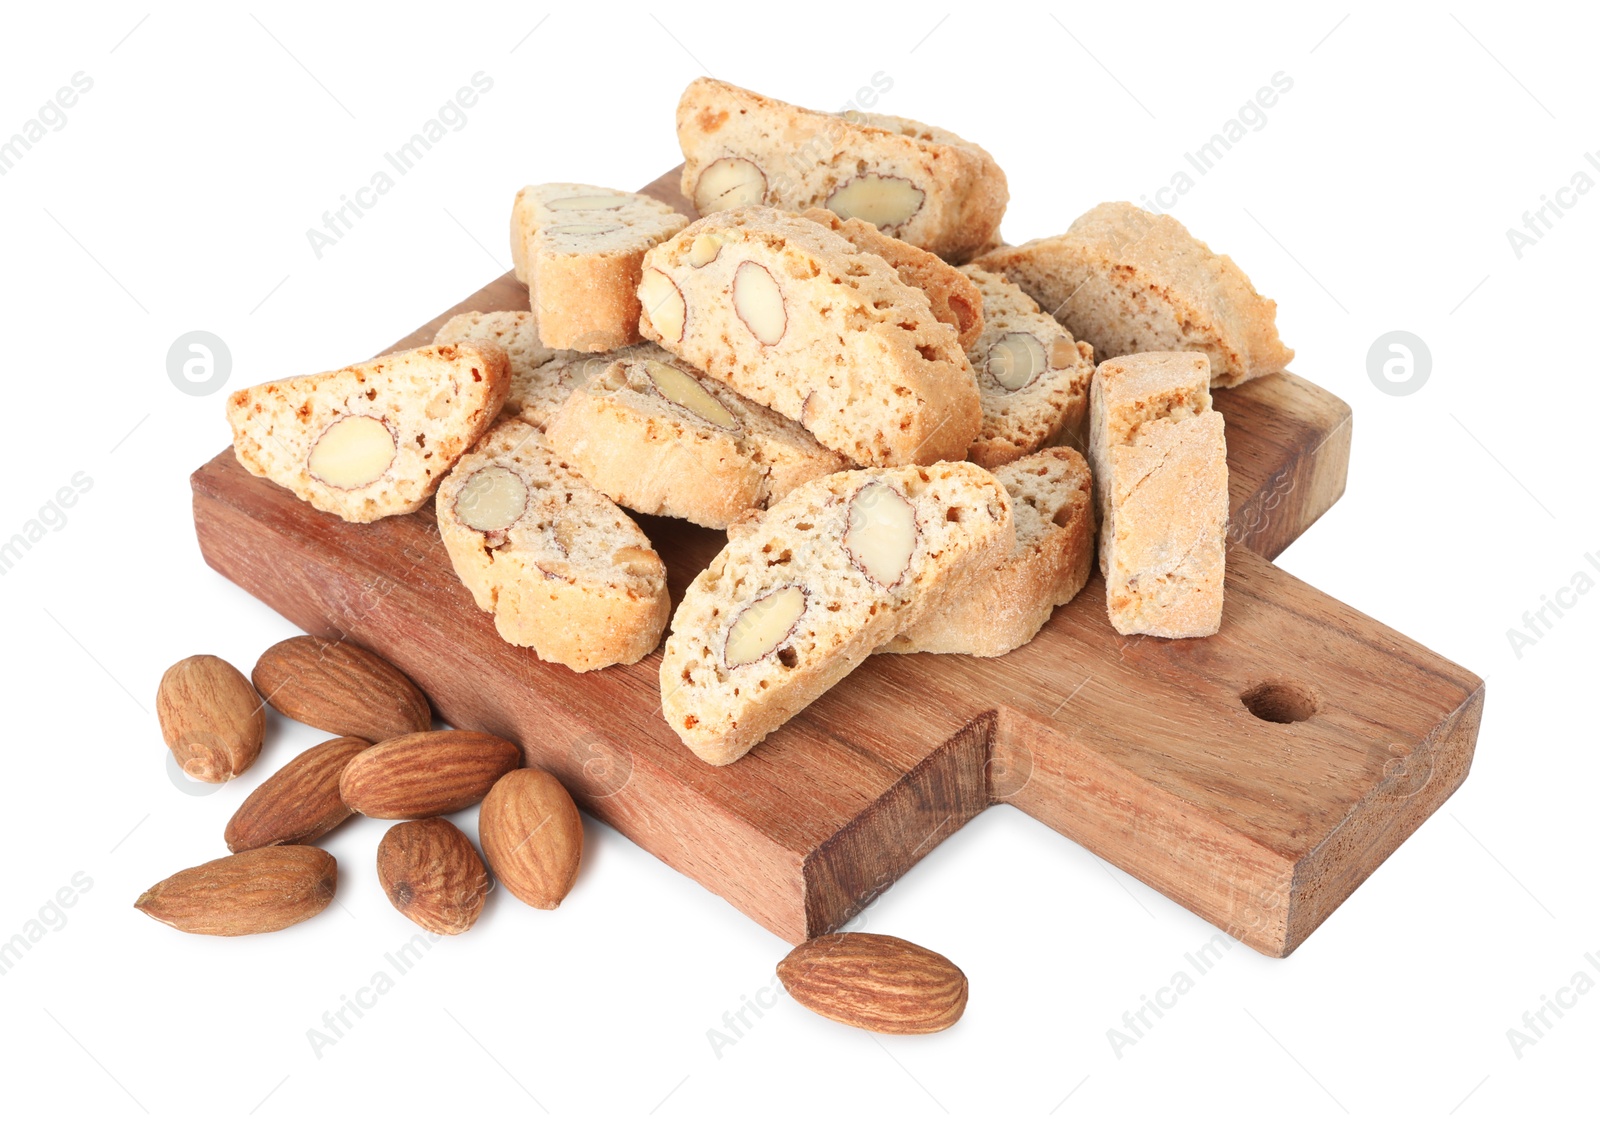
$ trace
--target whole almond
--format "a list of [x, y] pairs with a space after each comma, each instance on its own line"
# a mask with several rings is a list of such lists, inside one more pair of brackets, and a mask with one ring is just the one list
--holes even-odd
[[381, 742], [352, 758], [341, 775], [340, 793], [350, 810], [379, 819], [422, 819], [457, 811], [481, 801], [498, 779], [521, 764], [521, 752], [513, 743], [491, 734], [450, 730], [411, 733]]
[[403, 734], [428, 730], [431, 726], [431, 709], [421, 690], [389, 662], [353, 644], [302, 635], [279, 642], [264, 652], [252, 671], [252, 682], [263, 698], [283, 715], [330, 733], [359, 738], [375, 743]]
[[777, 972], [788, 993], [808, 1009], [834, 1021], [881, 1033], [912, 1034], [936, 1032], [952, 1025], [961, 1017], [968, 999], [968, 982], [963, 972], [944, 956], [893, 936], [852, 932], [823, 935], [799, 945], [778, 965]]
[[164, 673], [157, 692], [157, 714], [164, 740], [185, 773], [195, 779], [218, 784], [230, 780], [248, 768], [260, 754], [265, 730], [265, 713], [259, 696], [242, 674], [227, 662], [213, 655], [195, 655], [177, 662]]
[[241, 805], [225, 828], [225, 841], [229, 851], [236, 853], [265, 846], [310, 843], [328, 833], [353, 814], [340, 796], [340, 780], [343, 769], [355, 756], [370, 746], [361, 738], [341, 737], [318, 744], [300, 754], [257, 787]]
[[432, 932], [454, 936], [469, 929], [482, 912], [489, 888], [489, 879], [483, 863], [467, 836], [450, 822], [438, 817], [396, 824], [386, 832], [378, 847], [377, 868], [381, 885], [394, 907], [415, 923]]
[[319, 914], [332, 900], [336, 889], [337, 869], [333, 856], [314, 846], [268, 846], [226, 856], [180, 872], [154, 885], [138, 898], [134, 906], [153, 918], [181, 931], [209, 935], [232, 936], [277, 931]]
[[562, 784], [551, 774], [536, 768], [523, 768], [506, 774], [497, 781], [484, 800], [479, 816], [480, 841], [489, 864], [498, 881], [521, 901], [540, 909], [555, 909], [574, 885], [581, 858], [583, 836], [582, 823], [576, 805]]

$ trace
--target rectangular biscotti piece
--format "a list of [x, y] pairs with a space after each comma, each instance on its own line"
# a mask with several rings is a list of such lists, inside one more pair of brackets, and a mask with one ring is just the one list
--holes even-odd
[[982, 254], [976, 265], [1007, 275], [1079, 339], [1091, 343], [1100, 361], [1146, 351], [1199, 351], [1210, 360], [1213, 387], [1228, 387], [1281, 370], [1295, 355], [1280, 341], [1275, 323], [1276, 303], [1258, 294], [1244, 273], [1228, 256], [1216, 254], [1169, 215], [1155, 215], [1127, 203], [1105, 203], [1080, 216], [1064, 234]]
[[685, 161], [680, 187], [702, 216], [725, 208], [763, 204], [795, 212], [822, 206], [843, 218], [860, 218], [905, 241], [954, 262], [962, 262], [992, 241], [1009, 200], [1005, 175], [986, 151], [950, 132], [903, 118], [855, 112], [831, 114], [800, 108], [709, 78], [698, 78], [686, 88], [677, 110], [678, 137]]
[[1091, 384], [1090, 451], [1100, 523], [1099, 558], [1111, 623], [1119, 633], [1181, 638], [1211, 635], [1220, 628], [1224, 589], [1228, 486], [1223, 417], [1212, 408], [1208, 361], [1202, 353], [1160, 352], [1130, 355], [1100, 363]]
[[1072, 600], [1086, 584], [1094, 557], [1094, 516], [1089, 469], [1082, 455], [1068, 447], [1053, 447], [1014, 461], [993, 472], [1011, 499], [1015, 541], [1008, 561], [982, 576], [958, 598], [945, 602], [897, 634], [880, 652], [901, 653], [923, 652], [968, 654], [980, 657], [998, 657], [1031, 641], [1056, 608]]
[[936, 318], [956, 329], [961, 347], [969, 351], [983, 330], [982, 297], [971, 278], [935, 255], [884, 233], [871, 224], [859, 219], [842, 219], [824, 208], [809, 208], [800, 214], [840, 234], [862, 251], [878, 255], [894, 268], [904, 283], [925, 293]]
[[549, 348], [593, 352], [612, 350], [638, 341], [639, 308], [636, 293], [643, 253], [683, 228], [689, 220], [666, 204], [642, 195], [587, 185], [558, 183], [526, 186], [515, 197], [511, 223], [511, 246], [516, 277], [527, 284], [542, 343]]
[[1003, 563], [1012, 545], [1011, 507], [1006, 491], [990, 473], [969, 463], [940, 463], [929, 466], [847, 471], [805, 483], [757, 519], [731, 529], [729, 543], [689, 587], [674, 616], [660, 671], [664, 717], [694, 753], [711, 764], [730, 764], [846, 676], [873, 652], [941, 599], [954, 594]]
[[967, 459], [992, 469], [1057, 442], [1080, 440], [1094, 365], [1094, 350], [1085, 342], [1077, 341], [1020, 289], [1003, 276], [970, 265], [961, 269], [980, 289], [984, 317], [982, 335], [967, 351], [977, 380], [983, 411], [981, 432], [968, 450]]
[[548, 446], [599, 491], [635, 512], [677, 517], [711, 528], [724, 528], [753, 508], [764, 509], [803, 482], [848, 468], [848, 459], [820, 445], [805, 428], [745, 398], [652, 343], [634, 347], [568, 397], [545, 430]]
[[506, 352], [490, 342], [471, 340], [395, 353], [338, 370], [257, 385], [233, 393], [226, 404], [236, 457], [249, 472], [281, 485], [317, 509], [363, 524], [390, 515], [414, 512], [423, 505], [458, 458], [489, 429], [505, 400], [511, 380]]
[[546, 348], [539, 339], [537, 317], [532, 311], [472, 311], [453, 316], [435, 333], [434, 344], [445, 344], [467, 339], [484, 339], [504, 349], [510, 362], [510, 385], [503, 408], [504, 415], [523, 419], [542, 431], [571, 392], [584, 385], [591, 376], [606, 369], [616, 357], [627, 352], [595, 354]]
[[640, 288], [642, 333], [714, 378], [809, 429], [822, 444], [862, 465], [893, 466], [963, 458], [982, 421], [976, 381], [953, 328], [937, 320], [923, 291], [906, 285], [883, 258], [862, 251], [843, 236], [809, 220], [762, 206], [721, 211], [702, 219], [647, 253]]
[[438, 529], [457, 573], [481, 609], [493, 615], [497, 631], [508, 643], [533, 648], [539, 658], [583, 672], [618, 663], [634, 663], [656, 648], [671, 611], [664, 565], [634, 521], [547, 449], [537, 429], [519, 420], [504, 420], [456, 465], [437, 493]]

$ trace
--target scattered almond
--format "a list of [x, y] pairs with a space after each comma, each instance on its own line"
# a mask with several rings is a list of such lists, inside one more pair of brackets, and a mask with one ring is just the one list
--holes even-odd
[[393, 906], [417, 925], [437, 934], [456, 935], [471, 927], [483, 910], [490, 883], [483, 863], [466, 835], [446, 819], [436, 817], [418, 821], [402, 822], [390, 828], [379, 844], [377, 866], [380, 883]]
[[361, 738], [374, 743], [407, 733], [425, 731], [431, 727], [431, 709], [422, 691], [392, 664], [354, 644], [302, 635], [287, 639], [269, 648], [257, 662], [250, 677], [261, 696], [283, 715], [335, 735]]
[[318, 744], [299, 755], [256, 788], [244, 801], [225, 828], [225, 841], [229, 850], [235, 853], [270, 845], [310, 843], [330, 832], [353, 813], [340, 796], [340, 774], [352, 758], [370, 746], [361, 738], [341, 737]]
[[422, 819], [457, 811], [481, 801], [497, 780], [520, 765], [522, 754], [514, 744], [491, 734], [449, 730], [410, 733], [378, 743], [351, 759], [341, 775], [340, 791], [345, 804], [355, 812], [382, 819]]
[[950, 1027], [961, 1017], [968, 999], [968, 981], [960, 969], [942, 955], [890, 935], [849, 932], [824, 935], [800, 944], [778, 965], [777, 972], [789, 994], [810, 1010], [832, 1020], [876, 1032], [903, 1034], [931, 1033]]
[[265, 716], [260, 697], [239, 671], [225, 661], [213, 655], [196, 655], [177, 662], [164, 673], [157, 694], [157, 713], [164, 740], [184, 773], [195, 779], [218, 784], [230, 780], [248, 768], [261, 752], [265, 729]]
[[179, 872], [153, 886], [139, 897], [134, 906], [155, 919], [183, 932], [211, 935], [232, 936], [277, 931], [317, 915], [332, 901], [336, 888], [336, 861], [330, 854], [314, 846], [268, 846], [230, 855]]
[[520, 900], [539, 909], [555, 909], [573, 886], [581, 859], [583, 832], [578, 809], [562, 784], [551, 774], [538, 768], [522, 768], [500, 777], [484, 800], [479, 817], [480, 843], [497, 880]]

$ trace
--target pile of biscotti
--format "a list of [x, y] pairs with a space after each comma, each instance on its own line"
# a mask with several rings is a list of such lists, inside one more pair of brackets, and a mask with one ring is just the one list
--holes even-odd
[[[529, 288], [528, 310], [462, 313], [441, 327], [432, 346], [237, 392], [227, 405], [239, 462], [321, 509], [357, 523], [415, 511], [436, 494], [437, 525], [458, 575], [505, 640], [579, 671], [638, 661], [657, 649], [671, 620], [660, 668], [663, 715], [692, 751], [713, 765], [733, 762], [877, 651], [1000, 655], [1024, 644], [1086, 584], [1096, 543], [1114, 629], [1174, 639], [1214, 634], [1221, 626], [1228, 499], [1224, 428], [1209, 391], [1279, 371], [1292, 355], [1275, 332], [1275, 304], [1175, 220], [1117, 202], [1093, 207], [1060, 235], [1009, 247], [997, 235], [1008, 197], [1005, 175], [985, 150], [945, 130], [882, 114], [810, 112], [709, 78], [691, 82], [677, 109], [683, 188], [698, 221], [646, 196], [569, 182], [529, 186], [516, 195], [510, 224], [515, 273]], [[629, 512], [663, 515], [727, 531], [727, 544], [671, 611], [663, 562]]]

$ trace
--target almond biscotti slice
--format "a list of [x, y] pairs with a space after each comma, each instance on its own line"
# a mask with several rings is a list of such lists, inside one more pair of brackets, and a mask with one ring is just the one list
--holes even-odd
[[545, 437], [550, 448], [600, 492], [636, 512], [677, 517], [711, 528], [724, 528], [753, 508], [764, 509], [803, 482], [848, 468], [846, 458], [820, 445], [804, 428], [701, 374], [654, 344], [634, 347], [571, 396], [548, 424]]
[[470, 311], [453, 316], [436, 331], [433, 342], [436, 346], [472, 339], [489, 341], [505, 351], [510, 363], [513, 388], [531, 372], [552, 360], [573, 358], [582, 354], [548, 348], [540, 340], [536, 315], [530, 311]]
[[647, 254], [640, 288], [642, 333], [737, 392], [805, 426], [823, 444], [862, 465], [891, 466], [962, 458], [980, 428], [981, 412], [976, 382], [953, 328], [936, 319], [924, 292], [906, 285], [884, 258], [863, 252], [842, 236], [809, 220], [762, 206], [721, 211], [702, 219]]
[[1069, 447], [1052, 447], [1000, 467], [993, 472], [1011, 499], [1015, 538], [1009, 559], [998, 568], [983, 575], [958, 598], [943, 603], [879, 648], [882, 653], [957, 653], [985, 657], [998, 657], [1029, 642], [1049, 619], [1055, 608], [1071, 601], [1086, 584], [1095, 555], [1094, 520], [1090, 473], [1083, 456]]
[[1120, 634], [1138, 633], [1170, 638], [1202, 637], [1218, 632], [1223, 605], [1228, 510], [1228, 477], [1223, 417], [1212, 408], [1208, 360], [1199, 352], [1157, 352], [1132, 355], [1101, 362], [1091, 384], [1090, 451], [1100, 523], [1099, 558], [1111, 623]]
[[842, 235], [860, 250], [881, 257], [893, 267], [906, 284], [925, 293], [936, 318], [956, 329], [961, 347], [969, 351], [983, 330], [982, 297], [972, 279], [937, 256], [889, 235], [862, 219], [843, 219], [824, 208], [810, 208], [799, 214]]
[[585, 385], [589, 377], [609, 366], [615, 355], [606, 353], [597, 354], [547, 348], [539, 339], [537, 316], [531, 311], [473, 311], [454, 316], [435, 333], [434, 344], [443, 344], [470, 338], [488, 340], [504, 349], [510, 361], [510, 385], [503, 408], [504, 415], [522, 418], [542, 431], [572, 391]]
[[660, 671], [664, 716], [692, 751], [710, 764], [730, 764], [839, 681], [900, 630], [1004, 561], [1012, 543], [1011, 507], [1006, 491], [990, 473], [969, 463], [940, 463], [929, 466], [847, 471], [805, 483], [755, 521], [734, 527], [727, 545], [689, 587], [674, 616]]
[[316, 508], [352, 522], [367, 523], [386, 516], [413, 512], [423, 505], [458, 458], [490, 427], [505, 401], [511, 379], [505, 351], [486, 341], [466, 341], [394, 353], [338, 370], [257, 385], [233, 393], [226, 404], [236, 457], [249, 472], [279, 484]]
[[511, 245], [516, 276], [529, 286], [531, 310], [536, 311], [539, 337], [546, 347], [599, 353], [638, 341], [639, 304], [636, 296], [641, 260], [647, 250], [682, 229], [689, 220], [669, 206], [646, 196], [587, 185], [558, 183], [526, 186], [515, 197], [511, 223]]
[[440, 534], [456, 571], [482, 610], [493, 614], [497, 631], [508, 643], [533, 648], [539, 658], [583, 671], [639, 660], [656, 648], [671, 612], [664, 565], [639, 527], [609, 499], [590, 487], [545, 446], [538, 430], [524, 421], [504, 420], [458, 463], [439, 490], [436, 509]]
[[995, 236], [1009, 198], [1005, 175], [985, 150], [948, 131], [903, 118], [856, 112], [831, 114], [805, 109], [703, 76], [689, 83], [677, 109], [678, 137], [685, 161], [680, 187], [702, 216], [725, 208], [764, 204], [796, 212], [819, 205], [844, 218], [860, 218], [896, 237], [954, 262], [963, 262]]
[[1004, 273], [1104, 360], [1134, 353], [1174, 350], [1203, 352], [1209, 360], [1213, 387], [1228, 387], [1281, 370], [1295, 354], [1280, 341], [1275, 324], [1276, 303], [1258, 294], [1246, 276], [1228, 256], [1214, 253], [1171, 216], [1153, 214], [1128, 203], [1103, 203], [1077, 219], [1065, 234], [988, 252], [976, 260], [979, 267]]
[[983, 418], [980, 434], [968, 450], [967, 459], [991, 469], [1061, 441], [1080, 441], [1094, 365], [1094, 350], [1085, 342], [1077, 341], [1006, 277], [970, 266], [961, 268], [980, 290], [984, 313], [983, 331], [978, 341], [967, 349], [981, 395]]

